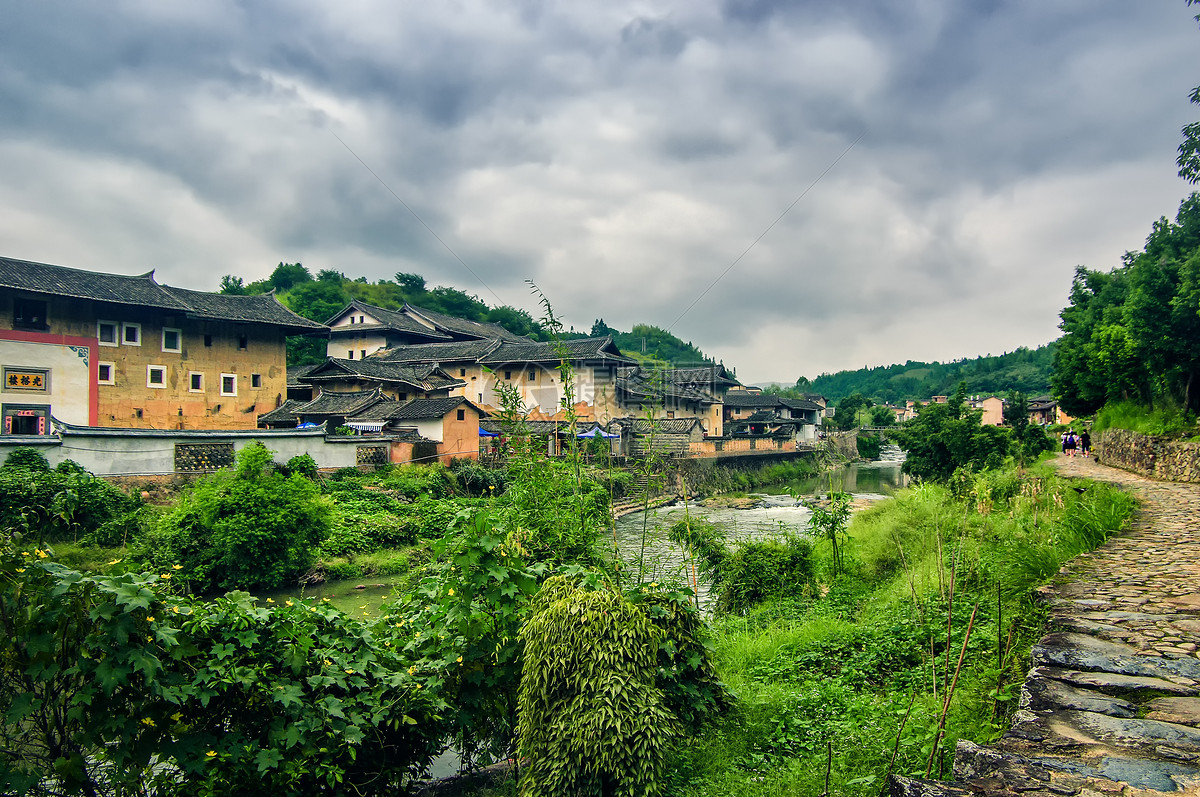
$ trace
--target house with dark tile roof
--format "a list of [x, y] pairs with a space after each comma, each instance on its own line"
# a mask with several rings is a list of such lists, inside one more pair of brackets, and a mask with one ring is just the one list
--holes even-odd
[[711, 437], [723, 436], [725, 432], [724, 401], [731, 387], [741, 385], [721, 364], [701, 367], [683, 368], [656, 368], [644, 366], [623, 370], [615, 381], [616, 394], [619, 405], [627, 410], [627, 414], [673, 419], [694, 416], [699, 418], [706, 434]]
[[810, 441], [816, 439], [823, 414], [823, 406], [809, 399], [792, 399], [758, 391], [735, 389], [725, 393], [724, 414], [726, 430], [732, 436], [763, 436], [792, 438], [798, 441]]
[[483, 340], [500, 340], [523, 341], [527, 340], [511, 333], [499, 325], [460, 319], [406, 304], [399, 310], [386, 309], [353, 299], [349, 304], [328, 320], [325, 324], [329, 327], [328, 356], [353, 360], [365, 358], [383, 349], [440, 342]]
[[48, 434], [51, 416], [73, 425], [149, 429], [254, 429], [259, 415], [280, 407], [286, 395], [286, 336], [325, 333], [325, 326], [293, 314], [271, 294], [240, 296], [202, 292], [159, 284], [153, 271], [131, 277], [8, 258], [0, 258], [0, 366], [3, 370], [3, 387], [0, 391], [0, 431], [6, 434]]
[[439, 366], [430, 364], [411, 364], [388, 361], [373, 357], [362, 360], [339, 359], [330, 357], [326, 362], [310, 368], [299, 380], [315, 387], [322, 393], [329, 391], [357, 391], [379, 388], [387, 396], [399, 402], [419, 397], [423, 399], [449, 396], [452, 391], [465, 385], [464, 380], [452, 377]]

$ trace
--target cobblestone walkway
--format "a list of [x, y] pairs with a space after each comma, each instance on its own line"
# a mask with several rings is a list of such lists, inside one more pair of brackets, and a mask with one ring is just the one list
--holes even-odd
[[1032, 650], [1033, 665], [1023, 689], [1021, 707], [1008, 734], [989, 748], [961, 741], [955, 753], [954, 784], [894, 778], [892, 789], [895, 795], [1080, 795], [1200, 795], [1200, 485], [1155, 481], [1084, 459], [1060, 457], [1056, 464], [1063, 475], [1116, 483], [1136, 494], [1142, 505], [1130, 528], [1093, 552], [1074, 559], [1038, 596], [1049, 608], [1051, 631]]

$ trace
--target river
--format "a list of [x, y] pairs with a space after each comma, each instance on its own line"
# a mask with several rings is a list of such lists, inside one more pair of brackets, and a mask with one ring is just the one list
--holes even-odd
[[[890, 446], [884, 450], [881, 461], [852, 463], [817, 477], [762, 488], [751, 496], [755, 500], [752, 508], [736, 509], [725, 506], [705, 506], [689, 502], [622, 516], [615, 524], [616, 543], [627, 570], [641, 571], [642, 581], [675, 580], [690, 583], [688, 558], [682, 549], [667, 538], [667, 531], [672, 525], [686, 518], [698, 518], [714, 523], [723, 528], [730, 540], [764, 539], [786, 533], [805, 534], [811, 511], [800, 502], [826, 494], [831, 490], [849, 492], [857, 502], [883, 499], [907, 483], [901, 471], [903, 456], [899, 449]], [[698, 603], [704, 611], [709, 609], [711, 601], [707, 584], [701, 581], [697, 584]]]

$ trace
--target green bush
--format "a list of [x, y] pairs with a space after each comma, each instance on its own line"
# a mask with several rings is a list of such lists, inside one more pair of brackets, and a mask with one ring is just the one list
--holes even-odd
[[1094, 434], [1112, 428], [1129, 430], [1150, 436], [1181, 436], [1197, 434], [1196, 416], [1164, 401], [1153, 408], [1149, 408], [1134, 402], [1124, 401], [1122, 402], [1110, 402], [1097, 412], [1093, 429]]
[[455, 479], [462, 489], [469, 495], [479, 497], [502, 494], [505, 488], [505, 475], [503, 471], [484, 467], [474, 460], [462, 458], [456, 458], [451, 461], [449, 468]]
[[610, 587], [589, 591], [575, 586], [563, 576], [548, 578], [532, 604], [530, 614], [520, 631], [526, 654], [518, 699], [520, 756], [528, 762], [521, 774], [521, 793], [527, 797], [653, 797], [663, 790], [663, 763], [673, 731], [672, 718], [656, 685], [659, 634], [645, 614]]
[[52, 471], [41, 453], [31, 448], [21, 447], [13, 450], [0, 470], [0, 515], [10, 529], [37, 541], [77, 540], [95, 532], [107, 523], [124, 524], [143, 504], [140, 498], [132, 496], [103, 480], [94, 477], [73, 461], [67, 460]]
[[718, 604], [724, 612], [737, 612], [768, 599], [805, 595], [811, 592], [814, 572], [811, 543], [805, 539], [790, 535], [781, 539], [739, 543], [724, 562]]
[[388, 795], [403, 792], [434, 756], [446, 731], [443, 706], [419, 676], [410, 674], [387, 635], [364, 627], [326, 605], [261, 607], [245, 592], [210, 601], [181, 599], [166, 589], [170, 581], [157, 574], [82, 575], [29, 552], [2, 545], [0, 549], [0, 792], [74, 794], [341, 794]]
[[230, 589], [273, 589], [295, 580], [312, 565], [319, 543], [328, 537], [332, 509], [313, 482], [296, 473], [286, 477], [271, 468], [271, 452], [259, 443], [241, 449], [233, 471], [222, 471], [199, 480], [155, 529], [141, 538], [133, 553], [134, 557], [166, 573], [178, 565], [180, 579], [197, 592], [209, 594]]

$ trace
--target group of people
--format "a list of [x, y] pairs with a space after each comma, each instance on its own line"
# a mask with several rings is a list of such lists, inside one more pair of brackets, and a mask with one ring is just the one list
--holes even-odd
[[1062, 436], [1062, 452], [1067, 456], [1076, 456], [1077, 452], [1082, 456], [1088, 456], [1091, 452], [1091, 440], [1089, 432], [1085, 429], [1078, 436], [1073, 429], [1069, 429]]

